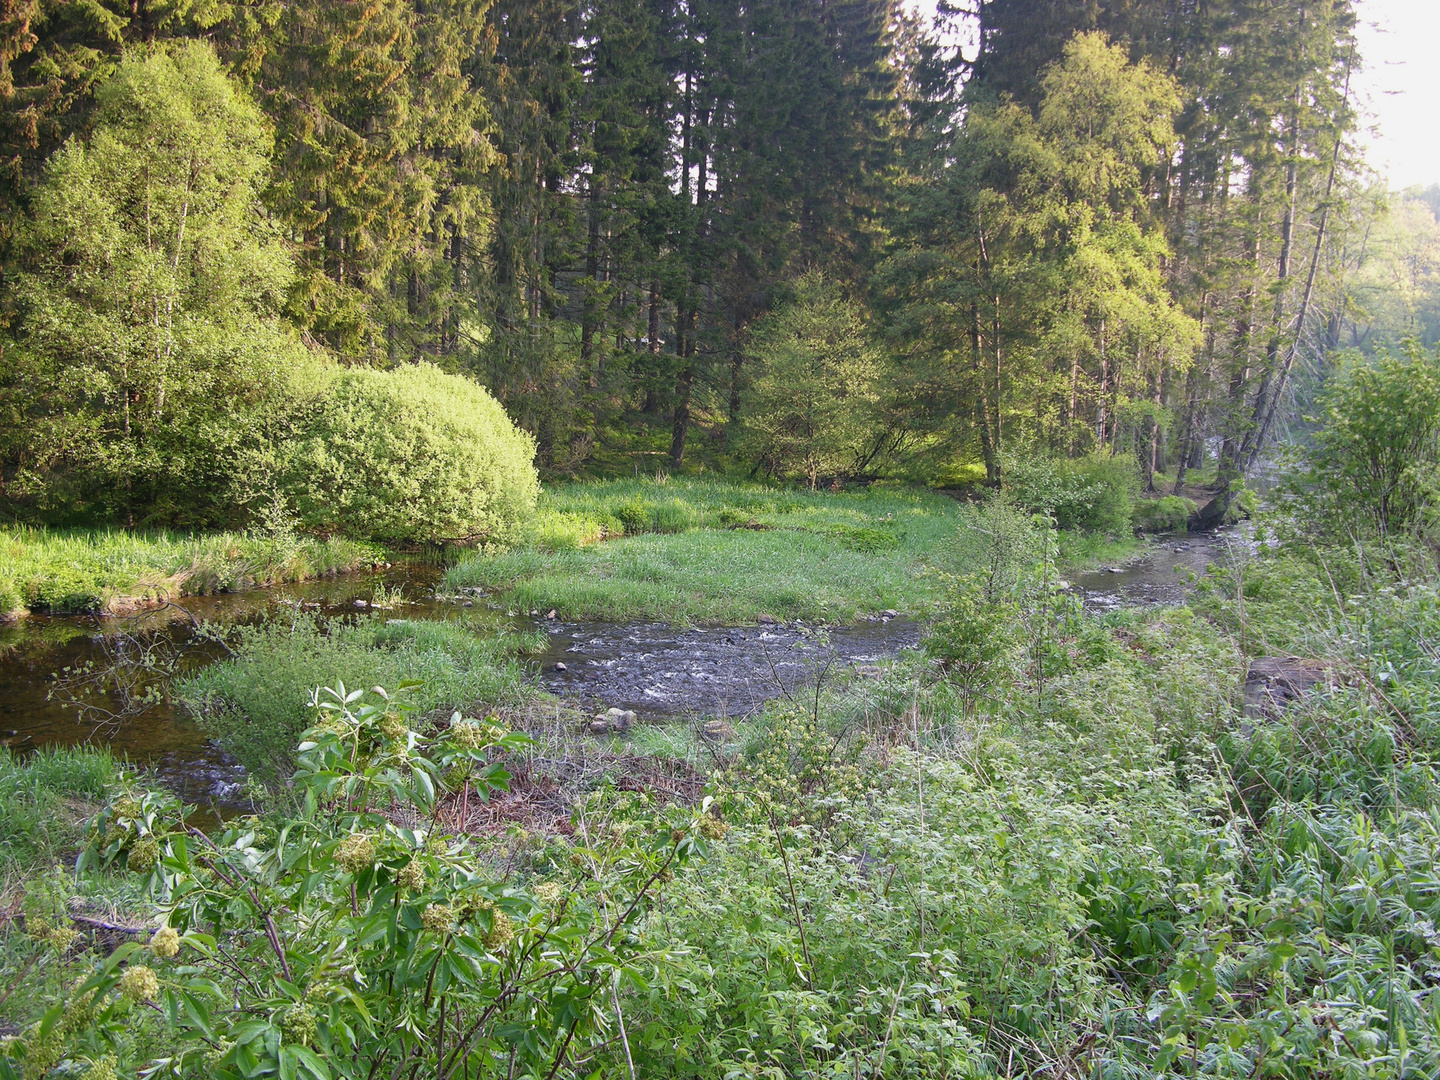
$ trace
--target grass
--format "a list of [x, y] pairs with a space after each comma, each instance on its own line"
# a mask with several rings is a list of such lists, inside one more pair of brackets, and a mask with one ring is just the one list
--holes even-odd
[[356, 569], [384, 558], [383, 550], [373, 545], [344, 539], [323, 540], [285, 536], [276, 538], [227, 532], [199, 535], [163, 531], [69, 530], [15, 526], [0, 529], [0, 617], [23, 614], [26, 610], [68, 613], [91, 611], [114, 612], [164, 598], [239, 590], [253, 586], [308, 579]]
[[83, 822], [119, 780], [119, 765], [107, 751], [89, 747], [51, 747], [20, 758], [0, 748], [0, 857], [7, 872], [49, 863], [72, 854], [80, 839]]
[[[590, 739], [580, 717], [555, 710], [554, 729], [512, 766], [516, 790], [470, 813], [483, 838], [475, 870], [521, 892], [538, 879], [556, 896], [579, 896], [587, 876], [626, 853], [625, 837], [653, 833], [653, 802], [713, 797], [702, 856], [683, 868], [654, 863], [664, 894], [613, 924], [650, 957], [643, 981], [617, 982], [607, 999], [629, 1034], [586, 1033], [586, 1069], [605, 1076], [1240, 1076], [1440, 1076], [1435, 973], [1440, 841], [1435, 761], [1440, 758], [1440, 582], [1428, 551], [1262, 550], [1197, 595], [1196, 607], [1085, 616], [1060, 598], [1019, 613], [1001, 604], [986, 616], [1007, 643], [994, 686], [967, 709], [951, 676], [920, 656], [904, 657], [870, 677], [833, 675], [819, 694], [778, 701], [710, 741], [693, 724], [642, 725], [624, 739]], [[265, 689], [265, 663], [298, 671], [284, 697], [341, 657], [389, 655], [400, 678], [421, 674], [434, 701], [458, 690], [466, 663], [503, 673], [506, 659], [455, 626], [374, 622], [253, 633], [226, 676], [237, 693]], [[1247, 654], [1278, 651], [1333, 659], [1354, 677], [1282, 709], [1245, 716], [1240, 693]], [[104, 955], [77, 954], [26, 968], [38, 947], [12, 932], [0, 948], [0, 978], [23, 985], [4, 1020], [33, 1021]], [[30, 809], [90, 784], [84, 766], [38, 765], [2, 797]], [[571, 553], [531, 552], [543, 562], [647, 543], [670, 545], [721, 531], [702, 527], [674, 535], [640, 535]], [[35, 878], [37, 902], [120, 887], [111, 879]], [[154, 1029], [119, 1056], [130, 1071], [166, 1047], [162, 1010], [140, 1013]], [[168, 981], [184, 972], [148, 958]]]
[[748, 622], [763, 614], [786, 620], [847, 621], [866, 613], [891, 609], [918, 614], [942, 595], [941, 583], [932, 572], [942, 566], [959, 517], [955, 501], [922, 490], [875, 487], [859, 493], [812, 493], [710, 480], [629, 480], [573, 485], [546, 492], [534, 523], [517, 549], [471, 557], [448, 569], [442, 587], [451, 591], [478, 589], [492, 593], [502, 605], [519, 610], [555, 610], [561, 618], [721, 623]]
[[1076, 573], [1103, 566], [1113, 566], [1133, 558], [1147, 547], [1147, 542], [1143, 539], [1130, 534], [1116, 538], [1100, 533], [1058, 532], [1059, 549], [1057, 560], [1065, 572]]
[[369, 619], [353, 624], [301, 616], [289, 623], [276, 622], [235, 628], [232, 657], [190, 675], [177, 684], [176, 693], [204, 727], [252, 771], [271, 784], [288, 774], [298, 736], [313, 720], [309, 697], [319, 687], [344, 685], [349, 689], [398, 688], [402, 681], [419, 681], [408, 696], [424, 715], [447, 715], [451, 710], [480, 711], [523, 703], [532, 693], [530, 680], [515, 657], [519, 650], [538, 644], [520, 634], [491, 634], [481, 637], [461, 625], [439, 622]]

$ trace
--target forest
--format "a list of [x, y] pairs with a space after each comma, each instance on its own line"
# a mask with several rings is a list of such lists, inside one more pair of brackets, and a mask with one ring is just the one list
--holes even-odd
[[595, 1078], [1431, 1078], [1440, 1069], [1440, 184], [1395, 190], [1367, 159], [1358, 0], [941, 0], [933, 11], [877, 0], [0, 0], [0, 1080], [449, 1080]]

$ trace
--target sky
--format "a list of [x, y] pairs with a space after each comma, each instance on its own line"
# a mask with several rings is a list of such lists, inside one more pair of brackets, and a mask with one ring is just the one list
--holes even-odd
[[1365, 69], [1357, 84], [1358, 96], [1376, 130], [1368, 136], [1367, 160], [1396, 188], [1440, 183], [1440, 0], [1358, 0], [1359, 42]]
[[[1365, 113], [1367, 161], [1396, 188], [1440, 184], [1440, 0], [1356, 0], [1359, 42], [1365, 68], [1355, 81], [1354, 90]], [[923, 12], [934, 12], [935, 0], [907, 0], [910, 7]]]

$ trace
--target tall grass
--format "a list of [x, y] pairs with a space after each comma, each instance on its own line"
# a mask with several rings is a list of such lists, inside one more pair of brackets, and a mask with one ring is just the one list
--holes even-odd
[[480, 554], [457, 564], [446, 573], [443, 588], [491, 590], [507, 607], [555, 611], [566, 618], [726, 622], [752, 619], [759, 615], [832, 621], [887, 609], [919, 612], [940, 596], [935, 576], [927, 573], [944, 563], [958, 520], [957, 504], [945, 497], [913, 489], [874, 488], [858, 493], [811, 493], [701, 479], [659, 482], [647, 479], [571, 485], [544, 494], [536, 519], [520, 545], [508, 552]]
[[329, 575], [369, 565], [384, 557], [381, 549], [369, 544], [343, 539], [322, 540], [283, 535], [274, 537], [226, 532], [200, 535], [161, 531], [90, 530], [15, 526], [0, 528], [0, 617], [27, 609], [57, 613], [117, 610], [158, 599], [213, 593]]
[[288, 774], [299, 733], [315, 719], [308, 702], [317, 687], [339, 685], [366, 691], [378, 685], [396, 689], [404, 681], [419, 681], [408, 696], [423, 714], [444, 714], [454, 709], [473, 710], [518, 705], [530, 694], [529, 679], [516, 658], [517, 650], [530, 643], [515, 634], [478, 635], [463, 626], [438, 622], [375, 619], [353, 624], [299, 617], [290, 623], [276, 622], [234, 629], [233, 656], [181, 680], [175, 690], [204, 727], [253, 772], [269, 783]]
[[7, 872], [47, 862], [63, 856], [78, 840], [90, 803], [99, 803], [119, 780], [119, 768], [114, 758], [104, 750], [88, 747], [44, 748], [22, 758], [0, 748], [0, 857]]

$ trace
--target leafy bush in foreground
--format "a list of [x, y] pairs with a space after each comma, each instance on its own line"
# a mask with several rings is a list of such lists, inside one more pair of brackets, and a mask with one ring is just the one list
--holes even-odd
[[410, 700], [424, 714], [518, 703], [527, 679], [515, 658], [517, 639], [503, 634], [480, 636], [465, 627], [426, 621], [365, 621], [355, 624], [300, 617], [291, 622], [236, 627], [232, 656], [179, 682], [177, 692], [202, 725], [250, 770], [271, 784], [290, 773], [293, 749], [311, 714], [311, 699], [317, 687], [341, 681], [354, 686], [398, 685], [403, 680], [419, 680]]
[[[647, 910], [657, 886], [700, 849], [704, 815], [680, 813], [634, 833], [611, 858], [577, 850], [564, 879], [523, 890], [481, 874], [469, 843], [435, 828], [449, 801], [463, 788], [482, 798], [507, 786], [508, 774], [495, 758], [524, 747], [524, 736], [456, 714], [433, 740], [415, 733], [406, 706], [382, 693], [371, 705], [341, 687], [326, 694], [299, 750], [294, 785], [303, 795], [303, 812], [282, 823], [243, 818], [211, 839], [188, 827], [171, 799], [153, 794], [122, 794], [99, 816], [80, 866], [139, 874], [160, 908], [149, 942], [124, 942], [52, 1002], [39, 1021], [0, 1044], [0, 1080], [41, 1077], [58, 1067], [93, 1077], [117, 1071], [216, 1080], [365, 1078], [394, 1073], [473, 1078], [569, 1075], [615, 1035], [622, 1019], [619, 994], [642, 984], [631, 926]], [[143, 1024], [152, 1037], [138, 1045], [129, 1034]]]

